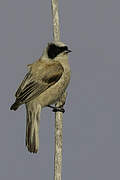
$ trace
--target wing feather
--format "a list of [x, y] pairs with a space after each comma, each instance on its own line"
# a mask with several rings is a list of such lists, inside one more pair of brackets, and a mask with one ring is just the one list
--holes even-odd
[[27, 102], [33, 99], [39, 95], [51, 86], [55, 84], [60, 78], [62, 75], [64, 70], [62, 66], [59, 62], [45, 63], [40, 61], [39, 64], [39, 66], [33, 66], [33, 70], [31, 67], [31, 69], [26, 75], [24, 79], [20, 85], [20, 86], [17, 91], [15, 95], [16, 96], [16, 100], [17, 104], [22, 104]]
[[25, 75], [24, 79], [20, 85], [18, 89], [15, 94], [15, 97], [18, 97], [21, 91], [24, 87], [27, 81], [26, 80], [31, 78], [31, 72], [30, 71]]

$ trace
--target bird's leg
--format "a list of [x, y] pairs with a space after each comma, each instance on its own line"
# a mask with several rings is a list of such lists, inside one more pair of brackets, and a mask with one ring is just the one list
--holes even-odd
[[59, 112], [57, 111], [64, 113], [65, 112], [65, 108], [64, 110], [63, 106], [59, 106], [61, 107], [54, 107], [53, 112]]
[[65, 111], [62, 105], [58, 107], [54, 107], [54, 106], [49, 105], [47, 106], [53, 109], [52, 111], [55, 112], [59, 112], [57, 111], [64, 113]]
[[52, 108], [52, 109], [56, 107], [49, 105], [47, 106], [51, 108]]

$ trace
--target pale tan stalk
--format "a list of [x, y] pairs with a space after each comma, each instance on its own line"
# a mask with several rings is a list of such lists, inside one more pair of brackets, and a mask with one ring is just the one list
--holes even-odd
[[[55, 115], [55, 144], [54, 161], [54, 180], [61, 180], [62, 178], [62, 127], [63, 113], [61, 112], [56, 112]], [[53, 37], [54, 41], [60, 41], [60, 28], [59, 21], [58, 4], [58, 0], [51, 0], [52, 10], [53, 26]], [[56, 105], [58, 108], [61, 104], [61, 101], [59, 101]]]

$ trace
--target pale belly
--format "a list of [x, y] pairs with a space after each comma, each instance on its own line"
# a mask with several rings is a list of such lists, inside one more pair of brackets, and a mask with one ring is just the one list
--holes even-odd
[[38, 96], [39, 97], [35, 99], [40, 103], [42, 107], [52, 104], [55, 104], [59, 99], [65, 91], [69, 83], [70, 79], [70, 72], [65, 73], [67, 74], [63, 74], [60, 80], [52, 86], [50, 87], [44, 92]]

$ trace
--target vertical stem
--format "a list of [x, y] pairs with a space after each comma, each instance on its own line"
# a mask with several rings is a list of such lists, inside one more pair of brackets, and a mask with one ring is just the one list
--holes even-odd
[[[55, 115], [55, 144], [54, 161], [54, 180], [61, 180], [62, 176], [62, 125], [63, 113], [61, 112], [56, 112]], [[53, 37], [54, 41], [60, 41], [60, 31], [59, 22], [58, 5], [58, 0], [51, 0], [52, 10], [53, 26]], [[59, 106], [61, 104], [60, 100], [56, 105], [57, 106]]]
[[62, 125], [63, 113], [61, 112], [56, 112], [55, 115], [55, 147], [54, 162], [54, 180], [61, 180], [62, 178]]
[[60, 41], [60, 29], [59, 20], [58, 5], [58, 0], [51, 0], [52, 10], [53, 25], [53, 35], [54, 41]]

